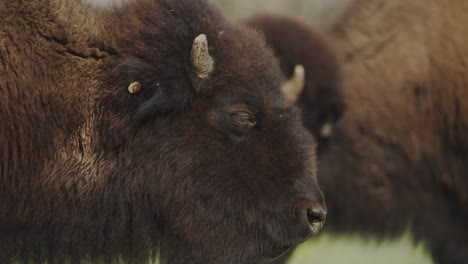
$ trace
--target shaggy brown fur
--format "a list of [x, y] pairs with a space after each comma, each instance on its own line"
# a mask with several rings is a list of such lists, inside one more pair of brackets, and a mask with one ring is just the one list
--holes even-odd
[[244, 23], [253, 28], [262, 32], [265, 36], [268, 45], [272, 47], [275, 53], [280, 58], [280, 64], [284, 74], [289, 77], [293, 76], [294, 67], [299, 64], [304, 66], [306, 74], [306, 78], [304, 90], [300, 97], [298, 104], [303, 111], [303, 118], [305, 126], [310, 130], [318, 141], [318, 145], [320, 150], [326, 149], [328, 145], [328, 135], [324, 135], [321, 131], [324, 125], [329, 124], [333, 126], [337, 120], [341, 117], [344, 107], [343, 100], [341, 94], [341, 74], [340, 63], [334, 47], [325, 34], [308, 23], [297, 18], [278, 15], [258, 15], [244, 21]]
[[408, 228], [418, 240], [426, 241], [437, 263], [468, 263], [468, 125], [468, 52], [467, 1], [409, 0], [362, 0], [357, 2], [335, 27], [336, 43], [340, 44], [346, 55], [344, 82], [346, 87], [343, 91], [347, 110], [332, 139], [334, 143], [321, 160], [321, 182], [324, 186], [330, 213], [330, 221], [326, 225], [335, 231], [360, 232], [376, 234], [382, 237], [399, 235]]
[[[256, 33], [226, 21], [219, 11], [202, 0], [140, 0], [122, 7], [99, 12], [75, 1], [51, 0], [19, 0], [0, 2], [0, 251], [0, 263], [11, 263], [14, 259], [29, 263], [63, 263], [67, 260], [76, 263], [87, 260], [109, 263], [121, 259], [133, 263], [146, 263], [149, 257], [159, 256], [164, 263], [257, 263], [278, 255], [311, 235], [309, 223], [317, 220], [311, 210], [323, 210], [323, 198], [316, 182], [316, 166], [313, 140], [302, 125], [297, 109], [286, 102], [279, 89], [283, 79], [277, 60]], [[206, 33], [215, 68], [207, 79], [199, 79], [190, 62], [191, 43], [201, 33]], [[127, 86], [134, 81], [141, 82], [141, 90], [135, 94], [128, 93]]]

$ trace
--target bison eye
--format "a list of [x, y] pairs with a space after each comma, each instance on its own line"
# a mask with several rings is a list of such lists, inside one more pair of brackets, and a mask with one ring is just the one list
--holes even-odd
[[231, 105], [223, 108], [221, 115], [218, 115], [218, 123], [221, 128], [227, 133], [232, 136], [237, 140], [241, 139], [251, 131], [258, 123], [255, 117], [255, 113], [252, 108], [245, 104], [237, 104], [235, 105]]
[[255, 118], [251, 112], [247, 111], [240, 111], [232, 113], [230, 117], [233, 123], [237, 126], [242, 128], [251, 129], [255, 126], [257, 122], [256, 122]]

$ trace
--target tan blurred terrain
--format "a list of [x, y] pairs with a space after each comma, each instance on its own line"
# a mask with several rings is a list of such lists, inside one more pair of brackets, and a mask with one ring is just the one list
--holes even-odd
[[352, 0], [211, 0], [221, 4], [229, 15], [235, 18], [243, 18], [251, 15], [254, 13], [262, 13], [266, 12], [271, 13], [277, 13], [297, 15], [303, 17], [318, 26], [325, 27], [335, 20], [338, 15], [343, 11]]

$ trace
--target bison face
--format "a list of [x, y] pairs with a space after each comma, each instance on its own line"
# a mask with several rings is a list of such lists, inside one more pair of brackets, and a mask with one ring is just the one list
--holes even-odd
[[108, 171], [124, 191], [118, 191], [130, 223], [129, 231], [132, 235], [137, 249], [157, 246], [161, 261], [169, 263], [259, 263], [279, 256], [296, 244], [306, 240], [320, 230], [326, 217], [323, 197], [317, 185], [315, 147], [314, 140], [301, 123], [300, 111], [289, 102], [281, 91], [283, 80], [277, 61], [256, 33], [231, 25], [229, 30], [195, 37], [199, 32], [181, 39], [175, 51], [154, 53], [152, 47], [138, 52], [126, 51], [110, 82], [115, 90], [102, 100], [109, 112], [102, 115], [101, 128], [102, 151], [109, 153], [114, 161]]

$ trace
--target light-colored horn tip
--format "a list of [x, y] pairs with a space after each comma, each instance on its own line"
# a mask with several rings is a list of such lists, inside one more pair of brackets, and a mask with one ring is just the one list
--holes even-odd
[[303, 78], [304, 75], [305, 77], [305, 70], [303, 66], [301, 65], [296, 65], [294, 69], [294, 75], [298, 77]]
[[195, 71], [199, 78], [205, 78], [209, 76], [213, 70], [214, 66], [214, 62], [212, 57], [210, 56], [209, 51], [207, 38], [205, 34], [200, 34], [194, 39], [191, 54], [191, 61]]
[[201, 34], [199, 35], [195, 38], [194, 43], [200, 43], [207, 42], [207, 38], [205, 34]]
[[292, 103], [296, 103], [304, 89], [305, 79], [305, 70], [303, 66], [301, 65], [297, 65], [294, 67], [294, 71], [292, 77], [283, 84], [282, 88], [281, 88], [283, 93], [286, 97], [288, 101]]
[[141, 89], [141, 84], [139, 82], [135, 81], [136, 82], [132, 82], [128, 87], [128, 91], [130, 94], [134, 94], [138, 93]]

